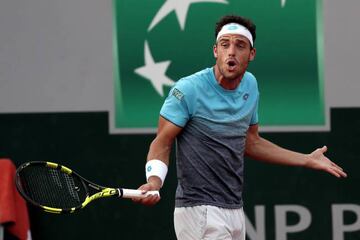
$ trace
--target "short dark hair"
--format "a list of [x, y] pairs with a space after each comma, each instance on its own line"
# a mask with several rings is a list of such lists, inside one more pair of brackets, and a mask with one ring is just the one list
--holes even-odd
[[215, 39], [216, 39], [218, 34], [224, 25], [225, 25], [229, 23], [237, 23], [245, 27], [249, 30], [252, 35], [253, 39], [254, 44], [255, 43], [256, 35], [256, 25], [249, 19], [241, 16], [233, 15], [225, 15], [216, 23], [215, 28]]

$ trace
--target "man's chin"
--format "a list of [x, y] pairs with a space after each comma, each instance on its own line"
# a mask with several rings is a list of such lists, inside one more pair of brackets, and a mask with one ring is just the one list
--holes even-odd
[[226, 79], [231, 81], [234, 80], [238, 79], [241, 75], [239, 72], [232, 72], [229, 71], [225, 72], [224, 76]]

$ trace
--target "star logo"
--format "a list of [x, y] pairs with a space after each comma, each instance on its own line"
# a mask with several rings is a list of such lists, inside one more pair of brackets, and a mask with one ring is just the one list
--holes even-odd
[[135, 73], [149, 80], [159, 95], [162, 96], [164, 95], [163, 87], [164, 85], [168, 86], [172, 86], [174, 83], [174, 81], [167, 77], [165, 73], [166, 73], [167, 69], [171, 62], [172, 61], [169, 61], [155, 62], [151, 54], [147, 41], [145, 41], [144, 52], [144, 61], [145, 65], [141, 67], [135, 69]]
[[178, 20], [182, 31], [183, 29], [184, 31], [188, 10], [191, 4], [196, 3], [205, 3], [203, 2], [212, 3], [218, 3], [227, 4], [229, 3], [225, 0], [166, 0], [166, 1], [159, 10], [153, 19], [149, 26], [148, 31], [150, 31], [154, 27], [164, 18], [170, 13], [173, 11], [175, 11]]
[[[152, 85], [160, 96], [164, 96], [163, 86], [171, 86], [175, 83], [173, 80], [166, 76], [167, 69], [171, 62], [170, 60], [166, 61], [159, 62], [155, 62], [150, 51], [147, 41], [145, 39], [144, 48], [144, 59], [145, 65], [141, 67], [136, 68], [134, 72], [150, 81]], [[228, 4], [227, 0], [185, 0], [181, 1], [175, 0], [166, 0], [166, 1], [159, 10], [156, 14], [149, 26], [148, 32], [160, 22], [164, 18], [174, 10], [176, 14], [182, 31], [184, 29], [187, 15], [190, 5], [194, 3], [201, 3], [205, 2], [216, 3]]]

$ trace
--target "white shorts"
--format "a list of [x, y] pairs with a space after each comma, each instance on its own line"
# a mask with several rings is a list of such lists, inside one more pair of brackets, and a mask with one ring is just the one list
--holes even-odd
[[243, 209], [228, 209], [205, 205], [190, 207], [183, 207], [175, 208], [174, 215], [174, 224], [176, 235], [178, 240], [245, 240], [245, 219]]

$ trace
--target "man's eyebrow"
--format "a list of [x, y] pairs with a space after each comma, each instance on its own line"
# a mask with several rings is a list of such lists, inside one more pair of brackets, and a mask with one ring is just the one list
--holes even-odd
[[240, 42], [247, 42], [247, 40], [242, 38], [236, 38], [235, 41]]
[[230, 38], [228, 37], [225, 37], [221, 38], [217, 41], [219, 42], [226, 41], [230, 41]]

